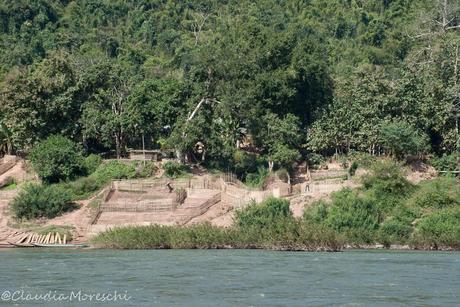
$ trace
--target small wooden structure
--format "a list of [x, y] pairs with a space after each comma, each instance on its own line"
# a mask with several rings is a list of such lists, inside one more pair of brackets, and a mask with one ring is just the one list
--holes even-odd
[[140, 150], [130, 149], [128, 150], [129, 158], [130, 160], [151, 161], [160, 161], [164, 158], [170, 158], [174, 156], [174, 151], [172, 150], [162, 150], [158, 149], [154, 150]]

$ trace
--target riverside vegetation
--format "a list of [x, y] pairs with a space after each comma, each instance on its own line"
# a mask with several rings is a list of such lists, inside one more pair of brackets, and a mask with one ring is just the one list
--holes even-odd
[[162, 226], [155, 225], [149, 226], [116, 228], [105, 232], [97, 236], [93, 241], [98, 246], [113, 248], [138, 249], [158, 248], [258, 248], [284, 250], [320, 250], [335, 251], [341, 248], [342, 242], [337, 233], [331, 229], [321, 226], [311, 226], [301, 220], [293, 218], [289, 208], [289, 202], [281, 199], [270, 198], [260, 204], [250, 204], [247, 208], [237, 212], [236, 225], [228, 229], [211, 226], [210, 224], [202, 224], [188, 227]]
[[175, 226], [147, 226], [116, 228], [99, 235], [93, 240], [97, 245], [114, 248], [140, 249], [151, 248], [261, 248], [291, 250], [340, 250], [345, 244], [357, 247], [379, 243], [389, 246], [393, 244], [402, 244], [418, 249], [460, 249], [460, 184], [457, 178], [443, 177], [413, 185], [407, 181], [401, 172], [401, 166], [394, 162], [379, 162], [374, 165], [370, 174], [364, 178], [363, 187], [356, 190], [346, 189], [333, 193], [331, 202], [319, 201], [305, 209], [303, 217], [299, 219], [293, 217], [287, 200], [271, 198], [260, 204], [251, 204], [246, 208], [237, 212], [234, 226], [228, 229], [214, 227], [208, 224], [187, 227]]
[[[460, 186], [458, 178], [448, 174], [416, 185], [409, 182], [405, 176], [402, 163], [391, 159], [377, 160], [373, 157], [360, 154], [349, 157], [354, 160], [349, 169], [349, 175], [353, 176], [360, 164], [369, 170], [362, 178], [362, 188], [346, 189], [333, 193], [330, 201], [320, 200], [307, 207], [301, 219], [293, 218], [288, 201], [271, 198], [260, 204], [250, 204], [247, 208], [237, 212], [234, 227], [227, 229], [216, 228], [208, 224], [190, 227], [166, 227], [158, 226], [117, 228], [100, 235], [94, 240], [98, 245], [121, 248], [220, 248], [224, 247], [241, 248], [267, 248], [297, 250], [338, 250], [345, 244], [357, 246], [379, 243], [386, 245], [397, 244], [409, 245], [414, 248], [433, 249], [460, 248]], [[113, 179], [123, 179], [149, 177], [155, 169], [151, 163], [134, 163], [124, 164], [118, 161], [103, 163], [100, 157], [93, 155], [84, 158], [77, 144], [60, 136], [53, 136], [40, 144], [31, 152], [31, 164], [43, 181], [39, 184], [26, 184], [11, 204], [12, 211], [18, 219], [52, 218], [75, 208], [74, 201], [93, 194]], [[164, 164], [165, 175], [174, 178], [186, 175], [189, 168], [172, 161]], [[435, 166], [452, 164], [455, 168], [457, 161], [452, 154], [432, 161]], [[267, 172], [263, 171], [249, 183], [257, 181], [260, 186], [267, 178]], [[281, 169], [277, 172], [280, 179], [288, 171]], [[317, 157], [317, 163], [321, 163], [321, 159]]]

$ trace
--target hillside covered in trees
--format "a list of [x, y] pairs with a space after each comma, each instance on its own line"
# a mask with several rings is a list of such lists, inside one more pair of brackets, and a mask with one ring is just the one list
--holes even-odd
[[[87, 153], [113, 152], [122, 157], [128, 148], [141, 148], [143, 135], [147, 148], [173, 148], [183, 157], [223, 168], [240, 163], [249, 152], [259, 153], [261, 158], [283, 167], [312, 153], [327, 155], [357, 151], [397, 156], [456, 153], [460, 148], [459, 127], [460, 105], [460, 2], [453, 0], [284, 0], [223, 1], [117, 0], [20, 0], [14, 1], [0, 0], [0, 152], [27, 153], [40, 141], [58, 133], [81, 145]], [[197, 144], [205, 150], [196, 150]]]

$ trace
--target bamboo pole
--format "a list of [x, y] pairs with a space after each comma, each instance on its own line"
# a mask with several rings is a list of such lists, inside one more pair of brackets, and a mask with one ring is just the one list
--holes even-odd
[[28, 234], [23, 234], [19, 239], [17, 242], [17, 243], [21, 243], [26, 239]]
[[67, 238], [65, 233], [63, 236], [63, 244], [64, 244], [68, 243], [66, 241]]
[[56, 236], [56, 238], [57, 242], [55, 243], [62, 244], [61, 238], [59, 233], [57, 231]]
[[45, 238], [45, 239], [44, 243], [47, 244], [49, 243], [50, 239], [51, 233], [48, 233]]

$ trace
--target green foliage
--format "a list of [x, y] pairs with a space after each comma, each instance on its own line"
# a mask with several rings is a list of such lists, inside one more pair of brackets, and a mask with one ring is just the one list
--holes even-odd
[[264, 185], [269, 176], [268, 168], [261, 166], [257, 168], [257, 173], [250, 173], [246, 174], [246, 175], [244, 183], [250, 187], [258, 188], [262, 188]]
[[428, 245], [428, 246], [437, 248], [440, 247], [445, 247], [460, 248], [460, 211], [458, 206], [457, 208], [446, 209], [435, 212], [424, 217], [417, 223], [416, 230], [416, 234], [414, 240], [414, 244], [420, 246]]
[[163, 168], [167, 177], [175, 179], [180, 177], [188, 173], [190, 170], [188, 166], [177, 162], [168, 161], [162, 165]]
[[380, 131], [382, 143], [396, 158], [401, 160], [408, 155], [414, 155], [424, 153], [427, 149], [427, 142], [426, 137], [419, 132], [411, 126], [405, 122], [395, 122], [389, 124], [383, 125]]
[[332, 195], [332, 201], [333, 205], [331, 206], [325, 221], [328, 226], [339, 232], [345, 233], [348, 238], [353, 242], [358, 243], [369, 243], [373, 242], [373, 236], [379, 225], [379, 213], [377, 209], [374, 205], [371, 199], [367, 198], [361, 197], [355, 192], [349, 189], [343, 189], [343, 190]]
[[258, 228], [268, 227], [277, 221], [283, 219], [293, 217], [289, 207], [289, 201], [281, 199], [273, 198], [269, 198], [260, 204], [257, 204], [254, 202], [247, 207], [241, 210], [236, 212], [236, 224], [240, 227], [260, 227]]
[[136, 169], [134, 164], [127, 164], [120, 162], [117, 160], [113, 160], [106, 163], [101, 164], [95, 171], [92, 176], [97, 182], [102, 183], [106, 183], [111, 180], [120, 179], [131, 179], [136, 178]]
[[37, 184], [28, 184], [22, 189], [17, 197], [12, 201], [11, 208], [15, 216], [20, 219], [29, 219], [45, 217], [48, 218], [53, 218], [60, 215], [65, 212], [73, 209], [75, 206], [71, 201], [71, 195], [64, 189], [56, 185], [51, 185], [49, 186]]
[[279, 218], [262, 231], [258, 226], [254, 225], [242, 228], [241, 227], [223, 228], [212, 226], [208, 223], [185, 227], [177, 226], [158, 226], [160, 225], [115, 228], [98, 235], [92, 240], [96, 245], [113, 248], [130, 249], [197, 248], [257, 248], [283, 250], [305, 250], [316, 251], [320, 250], [335, 251], [340, 250], [343, 244], [341, 238], [333, 231], [320, 225], [313, 226], [294, 219]]
[[88, 175], [93, 174], [102, 163], [103, 162], [102, 158], [98, 155], [94, 154], [91, 154], [85, 158], [84, 163], [85, 173]]
[[282, 167], [289, 169], [291, 169], [294, 162], [300, 159], [301, 156], [298, 150], [289, 148], [287, 145], [277, 145], [276, 147], [272, 148], [269, 158], [271, 160]]
[[312, 204], [308, 210], [304, 210], [303, 215], [303, 219], [308, 223], [320, 223], [326, 220], [329, 211], [328, 209], [328, 205], [324, 200], [320, 200], [313, 203]]
[[445, 177], [441, 177], [428, 181], [422, 182], [417, 190], [408, 201], [410, 205], [426, 209], [442, 209], [450, 207], [459, 206], [460, 204], [460, 184], [456, 178]]
[[404, 196], [411, 192], [413, 188], [412, 184], [404, 177], [403, 169], [401, 165], [391, 160], [379, 161], [372, 166], [371, 171], [367, 176], [363, 177], [363, 184], [364, 188], [369, 190], [372, 189], [376, 197], [388, 195]]
[[314, 203], [305, 209], [303, 218], [306, 223], [322, 225], [333, 229], [344, 236], [346, 242], [350, 244], [377, 243], [382, 243], [386, 246], [393, 244], [409, 244], [414, 247], [421, 248], [459, 248], [457, 223], [460, 201], [460, 191], [458, 179], [450, 177], [442, 177], [422, 182], [418, 185], [409, 184], [404, 177], [398, 164], [390, 161], [376, 163], [371, 172], [364, 180], [364, 187], [353, 190], [346, 189], [333, 193], [331, 201], [327, 202], [323, 200]]
[[233, 161], [232, 165], [236, 174], [240, 177], [245, 177], [247, 173], [253, 173], [258, 171], [258, 170], [265, 161], [263, 161], [254, 154], [248, 153], [244, 151], [240, 150], [236, 150], [233, 155]]
[[[456, 152], [455, 153], [449, 154], [444, 154], [440, 157], [435, 157], [431, 160], [431, 164], [435, 167], [437, 171], [449, 172], [456, 171], [460, 171], [460, 153]], [[447, 175], [450, 173], [441, 173]]]
[[355, 160], [351, 165], [348, 171], [348, 173], [351, 177], [354, 176], [359, 166], [359, 165]]
[[[455, 50], [460, 41], [457, 34], [458, 16], [452, 5], [447, 5], [449, 25], [441, 28], [442, 5], [433, 5], [433, 1], [306, 1], [299, 5], [291, 1], [255, 0], [202, 2], [198, 1], [98, 1], [1, 1], [0, 6], [0, 42], [0, 152], [27, 152], [39, 141], [57, 133], [76, 141], [88, 152], [115, 152], [118, 157], [125, 156], [127, 147], [141, 148], [143, 140], [147, 148], [168, 147], [199, 162], [204, 157], [194, 151], [198, 141], [206, 147], [205, 162], [229, 170], [236, 143], [248, 143], [245, 149], [261, 154], [263, 158], [288, 169], [304, 150], [330, 155], [357, 151], [377, 155], [389, 150], [399, 157], [425, 151], [423, 132], [430, 136], [430, 146], [437, 154], [457, 152], [460, 148], [455, 109], [460, 71], [454, 68]], [[245, 173], [256, 172], [258, 164], [247, 170], [235, 171], [241, 179]], [[419, 36], [418, 30], [434, 35]], [[418, 16], [433, 16], [422, 22]], [[432, 53], [423, 52], [429, 47]]]
[[358, 152], [354, 151], [348, 154], [349, 159], [355, 162], [360, 166], [367, 168], [369, 168], [376, 163], [376, 157], [370, 154], [363, 152]]
[[74, 178], [83, 172], [83, 158], [76, 144], [70, 140], [62, 136], [52, 136], [41, 142], [32, 150], [29, 157], [33, 167], [42, 180], [48, 183], [53, 183]]
[[384, 245], [388, 245], [396, 243], [406, 243], [410, 237], [413, 230], [412, 225], [400, 220], [397, 218], [390, 218], [382, 223], [379, 228], [379, 231], [377, 237]]
[[313, 168], [317, 168], [324, 164], [326, 162], [325, 158], [321, 155], [316, 153], [309, 153], [307, 156], [307, 161], [309, 166]]

